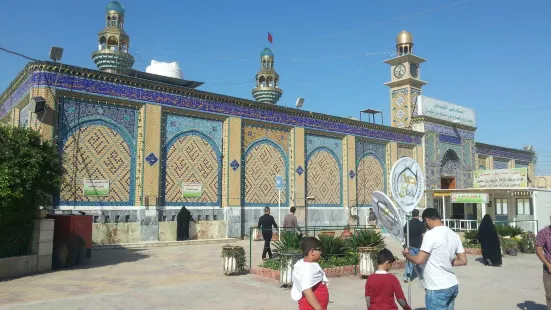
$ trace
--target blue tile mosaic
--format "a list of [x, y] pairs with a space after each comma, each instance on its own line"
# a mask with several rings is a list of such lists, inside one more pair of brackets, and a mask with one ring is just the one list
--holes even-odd
[[386, 158], [386, 144], [378, 143], [371, 142], [357, 139], [355, 148], [356, 152], [356, 159], [358, 163], [362, 158], [368, 154], [374, 154], [383, 166], [385, 166]]
[[474, 131], [469, 131], [461, 129], [456, 129], [452, 127], [426, 122], [424, 123], [426, 133], [427, 132], [435, 132], [451, 136], [456, 136], [459, 134], [460, 137], [464, 139], [474, 139]]
[[299, 176], [303, 174], [304, 170], [300, 165], [299, 165], [296, 170], [296, 171]]
[[476, 144], [476, 150], [477, 154], [481, 154], [485, 155], [498, 157], [518, 160], [526, 162], [532, 162], [533, 156], [529, 154], [523, 153], [519, 150], [519, 153], [515, 152], [504, 150], [498, 147], [494, 148], [490, 145], [486, 145]]
[[306, 134], [305, 136], [306, 144], [306, 148], [305, 146], [307, 156], [310, 156], [312, 152], [316, 151], [317, 149], [324, 148], [329, 149], [337, 159], [337, 162], [342, 163], [342, 140], [338, 138], [333, 138], [317, 135]]
[[145, 158], [149, 165], [151, 166], [155, 165], [158, 161], [157, 155], [156, 157], [154, 153], [151, 153]]
[[456, 144], [460, 145], [461, 143], [461, 139], [460, 137], [443, 134], [440, 134], [439, 136], [439, 140], [440, 142]]
[[316, 119], [306, 116], [292, 115], [288, 113], [264, 110], [256, 107], [248, 107], [234, 104], [205, 100], [197, 98], [144, 89], [74, 76], [61, 75], [51, 72], [33, 72], [33, 82], [67, 90], [110, 96], [119, 98], [152, 103], [219, 114], [241, 117], [293, 126], [302, 127], [378, 139], [408, 143], [421, 144], [421, 137], [412, 135], [345, 124], [327, 120]]
[[0, 106], [0, 118], [6, 115], [34, 85], [35, 81], [34, 80], [34, 74], [33, 77], [28, 77], [14, 92], [14, 93], [5, 100], [2, 106]]
[[240, 166], [238, 162], [234, 159], [230, 164], [230, 166], [235, 172], [239, 167]]
[[174, 114], [164, 113], [165, 123], [165, 137], [164, 142], [165, 144], [176, 136], [184, 132], [193, 131], [200, 132], [213, 140], [217, 146], [219, 150], [222, 150], [222, 127], [223, 123], [220, 121]]
[[494, 169], [508, 169], [508, 161], [505, 161], [494, 159]]

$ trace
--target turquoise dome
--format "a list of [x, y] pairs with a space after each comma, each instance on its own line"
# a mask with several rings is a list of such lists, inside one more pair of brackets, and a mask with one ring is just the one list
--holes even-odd
[[125, 12], [125, 10], [123, 6], [117, 1], [112, 1], [107, 5], [106, 10], [107, 13], [111, 11], [115, 11], [120, 14], [124, 14]]
[[270, 48], [266, 47], [261, 53], [261, 57], [266, 56], [274, 57], [274, 54]]

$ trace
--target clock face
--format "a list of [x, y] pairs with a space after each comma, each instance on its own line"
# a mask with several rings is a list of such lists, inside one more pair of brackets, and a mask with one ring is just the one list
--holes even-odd
[[410, 67], [410, 73], [413, 78], [417, 78], [418, 76], [418, 66], [415, 64], [411, 64]]
[[406, 69], [404, 65], [402, 64], [400, 64], [394, 68], [394, 76], [397, 78], [402, 78], [404, 75], [406, 71]]

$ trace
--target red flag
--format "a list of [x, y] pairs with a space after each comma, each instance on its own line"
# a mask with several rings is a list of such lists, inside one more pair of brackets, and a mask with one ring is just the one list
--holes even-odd
[[268, 40], [270, 43], [274, 43], [271, 41], [273, 41], [273, 37], [272, 37], [271, 33], [268, 32]]

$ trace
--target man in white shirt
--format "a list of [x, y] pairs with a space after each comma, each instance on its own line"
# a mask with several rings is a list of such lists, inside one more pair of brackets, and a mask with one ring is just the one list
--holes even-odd
[[444, 225], [437, 210], [432, 208], [427, 208], [422, 215], [423, 221], [429, 230], [425, 233], [419, 253], [413, 257], [409, 252], [409, 249], [405, 249], [403, 253], [406, 259], [417, 265], [422, 265], [423, 273], [423, 281], [426, 291], [426, 296], [425, 301], [427, 310], [453, 310], [459, 290], [457, 277], [453, 271], [453, 266], [463, 266], [467, 264], [467, 259], [466, 254], [459, 237], [456, 233]]

